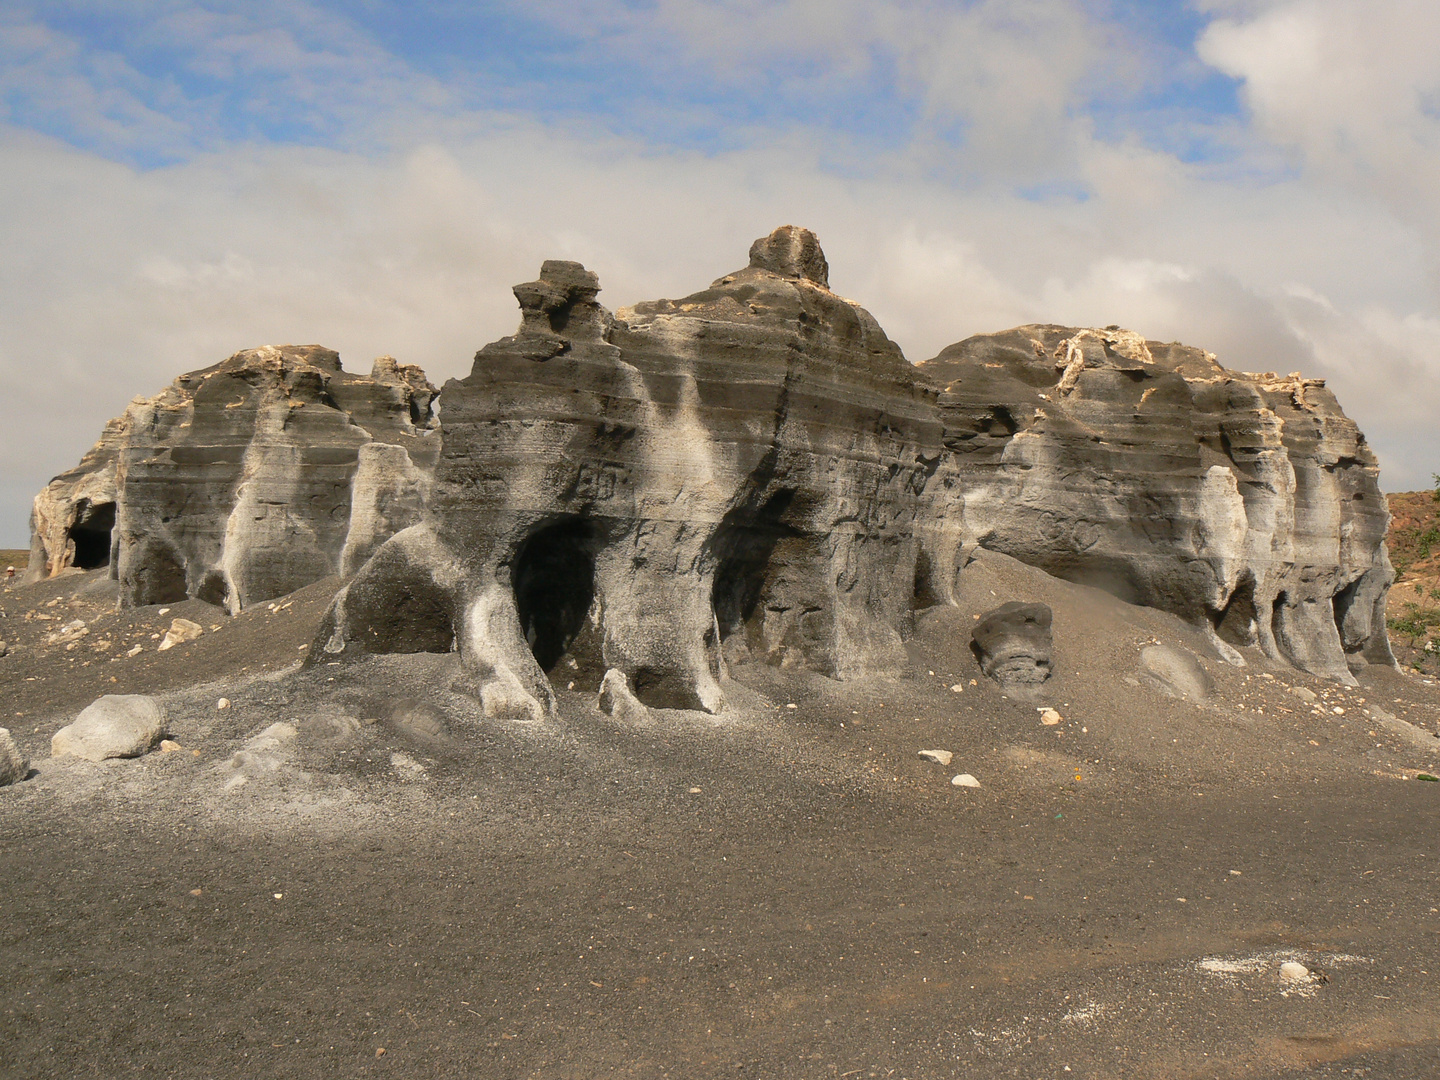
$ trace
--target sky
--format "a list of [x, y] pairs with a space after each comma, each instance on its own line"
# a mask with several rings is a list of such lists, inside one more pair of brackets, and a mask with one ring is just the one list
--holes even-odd
[[1228, 368], [1323, 376], [1379, 453], [1385, 491], [1428, 488], [1440, 466], [1440, 48], [1440, 5], [1431, 0], [702, 0], [244, 0], [0, 0], [0, 546], [26, 546], [30, 498], [55, 474], [73, 465], [129, 400], [245, 348], [276, 343], [328, 344], [354, 372], [384, 353], [423, 366], [436, 383], [468, 373], [475, 350], [518, 325], [511, 284], [533, 279], [543, 258], [579, 259], [599, 274], [608, 307], [687, 294], [744, 265], [750, 241], [785, 223], [815, 229], [830, 260], [832, 287], [868, 307], [914, 362], [968, 336], [1030, 322], [1121, 326], [1212, 350]]

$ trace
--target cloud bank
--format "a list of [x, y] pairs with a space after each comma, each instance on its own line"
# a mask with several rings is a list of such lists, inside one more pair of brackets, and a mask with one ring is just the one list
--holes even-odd
[[477, 347], [515, 328], [511, 283], [532, 279], [543, 257], [577, 258], [599, 272], [608, 305], [688, 293], [744, 263], [749, 240], [787, 222], [819, 232], [837, 289], [867, 305], [914, 361], [970, 334], [1032, 321], [1124, 326], [1211, 349], [1230, 367], [1326, 376], [1380, 453], [1387, 491], [1424, 486], [1440, 467], [1440, 96], [1440, 62], [1423, 45], [1440, 34], [1440, 10], [1404, 0], [1357, 5], [1329, 0], [1175, 6], [1047, 0], [870, 4], [797, 0], [612, 0], [428, 7], [421, 18], [375, 1], [359, 17], [318, 3], [58, 5], [0, 15], [0, 385], [6, 406], [0, 545], [24, 544], [30, 495], [88, 448], [106, 419], [176, 375], [260, 343], [327, 343], [358, 371], [383, 352], [423, 365], [436, 380], [465, 374]]

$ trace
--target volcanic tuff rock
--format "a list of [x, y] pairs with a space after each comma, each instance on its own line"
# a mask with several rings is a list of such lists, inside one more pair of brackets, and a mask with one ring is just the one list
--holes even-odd
[[382, 547], [337, 602], [333, 633], [315, 653], [448, 647], [452, 624], [461, 660], [489, 714], [540, 720], [554, 707], [547, 673], [570, 654], [566, 674], [596, 686], [608, 668], [619, 670], [640, 702], [719, 711], [725, 664], [752, 657], [844, 678], [901, 662], [919, 551], [914, 526], [927, 480], [941, 459], [935, 395], [866, 311], [828, 290], [824, 258], [812, 234], [787, 227], [756, 243], [749, 266], [684, 299], [642, 304], [613, 316], [596, 302], [598, 279], [576, 263], [546, 262], [538, 281], [515, 287], [523, 319], [518, 332], [479, 351], [471, 376], [444, 386], [444, 443], [426, 523], [402, 532]]
[[1133, 332], [1044, 325], [967, 338], [918, 368], [939, 384], [947, 462], [935, 493], [934, 542], [948, 570], [956, 544], [974, 543], [1012, 556], [1063, 578], [1093, 584], [1134, 603], [1161, 608], [1214, 631], [1217, 648], [1254, 644], [1313, 673], [1351, 682], [1348, 664], [1393, 663], [1384, 624], [1384, 603], [1393, 575], [1384, 546], [1388, 515], [1374, 455], [1321, 379], [1229, 372], [1201, 349], [1145, 341]]
[[391, 534], [418, 520], [440, 442], [431, 409], [435, 391], [418, 368], [379, 357], [369, 378], [343, 372], [337, 353], [318, 346], [283, 346], [246, 350], [208, 369], [183, 375], [153, 399], [136, 399], [74, 470], [58, 477], [34, 500], [30, 577], [52, 576], [71, 566], [88, 569], [109, 564], [126, 604], [166, 603], [193, 596], [237, 610], [358, 566]]
[[233, 609], [332, 573], [353, 571], [311, 653], [312, 662], [377, 652], [458, 651], [467, 683], [491, 715], [540, 721], [554, 710], [552, 682], [594, 692], [609, 671], [645, 706], [722, 709], [726, 667], [754, 660], [847, 678], [900, 665], [916, 608], [956, 601], [958, 574], [982, 545], [1205, 626], [1217, 650], [1242, 663], [1235, 645], [1254, 645], [1316, 673], [1348, 681], [1350, 664], [1392, 663], [1382, 617], [1391, 572], [1382, 542], [1387, 518], [1373, 454], [1320, 380], [1227, 372], [1210, 354], [1120, 330], [1033, 326], [968, 339], [913, 367], [867, 311], [829, 290], [827, 262], [813, 233], [787, 226], [754, 243], [748, 266], [687, 297], [607, 312], [596, 275], [575, 262], [546, 261], [537, 280], [516, 287], [521, 327], [478, 352], [470, 376], [446, 384], [442, 432], [429, 417], [433, 391], [418, 370], [380, 361], [370, 380], [341, 373], [336, 355], [318, 348], [257, 350], [182, 379], [155, 401], [137, 403], [77, 469], [36, 498], [36, 541], [56, 572], [103, 532], [103, 500], [114, 491], [116, 568], [125, 601], [144, 604], [188, 593], [226, 599]]

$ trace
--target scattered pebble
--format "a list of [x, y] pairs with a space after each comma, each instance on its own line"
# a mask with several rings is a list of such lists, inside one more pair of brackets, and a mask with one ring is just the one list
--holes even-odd
[[702, 788], [698, 787], [692, 787], [688, 789], [688, 793], [693, 794], [698, 794], [702, 793]]
[[1279, 971], [1280, 977], [1288, 981], [1300, 981], [1308, 978], [1310, 974], [1309, 969], [1299, 962], [1288, 961], [1280, 965]]
[[203, 894], [203, 890], [199, 888], [196, 888], [189, 891], [189, 895], [193, 897], [198, 897]]
[[124, 654], [127, 658], [136, 656], [143, 651], [143, 645], [137, 644]]
[[788, 709], [798, 709], [798, 705], [794, 703], [787, 703], [785, 707]]
[[971, 788], [979, 788], [981, 785], [977, 778], [967, 772], [953, 777], [951, 782], [953, 786]]
[[160, 743], [160, 750], [163, 752], [173, 752], [185, 749], [182, 745], [175, 741], [170, 739], [163, 739]]
[[1053, 726], [1062, 723], [1062, 716], [1054, 709], [1050, 707], [1044, 707], [1037, 710], [1040, 714], [1041, 724], [1048, 726]]
[[959, 693], [963, 692], [964, 688], [963, 684], [958, 683], [949, 687], [952, 692]]
[[928, 760], [939, 764], [943, 766], [949, 766], [953, 757], [953, 753], [946, 750], [919, 750], [919, 756]]
[[216, 706], [217, 710], [223, 710], [229, 708], [231, 704], [230, 699], [222, 697], [217, 702]]

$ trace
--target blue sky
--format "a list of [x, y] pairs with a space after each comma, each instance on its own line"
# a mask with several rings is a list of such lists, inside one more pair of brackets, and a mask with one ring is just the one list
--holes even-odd
[[175, 375], [263, 342], [316, 341], [338, 347], [352, 370], [385, 352], [425, 366], [437, 379], [463, 374], [476, 347], [514, 328], [509, 284], [529, 278], [543, 257], [578, 257], [600, 273], [611, 306], [690, 291], [740, 264], [751, 239], [786, 221], [812, 226], [825, 242], [837, 288], [866, 304], [915, 361], [966, 335], [1030, 321], [1121, 325], [1210, 348], [1231, 367], [1324, 375], [1380, 451], [1388, 490], [1422, 486], [1440, 466], [1440, 297], [1436, 273], [1440, 228], [1440, 8], [1427, 0], [1194, 0], [913, 0], [538, 0], [484, 3], [119, 1], [0, 3], [0, 378], [12, 415], [1, 436], [0, 544], [23, 544], [30, 496], [53, 474], [71, 465], [133, 394], [152, 394]]

